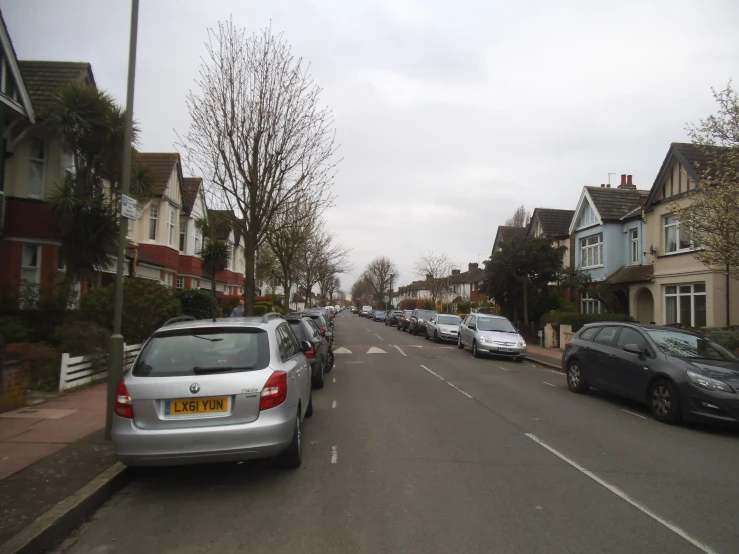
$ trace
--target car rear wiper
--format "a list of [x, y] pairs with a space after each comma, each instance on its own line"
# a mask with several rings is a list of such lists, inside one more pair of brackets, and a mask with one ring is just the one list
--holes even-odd
[[201, 374], [214, 373], [227, 372], [241, 370], [248, 370], [255, 369], [252, 367], [231, 367], [227, 366], [223, 367], [211, 367], [205, 368], [196, 366], [192, 368], [192, 369], [195, 374]]
[[194, 334], [192, 334], [193, 337], [205, 340], [212, 342], [216, 342], [221, 341], [224, 339], [222, 337], [216, 338], [210, 338]]

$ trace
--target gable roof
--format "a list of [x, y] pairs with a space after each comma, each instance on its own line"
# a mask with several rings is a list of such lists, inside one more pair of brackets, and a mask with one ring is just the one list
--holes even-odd
[[148, 153], [134, 152], [132, 155], [132, 163], [136, 168], [147, 167], [149, 174], [149, 180], [152, 194], [159, 197], [163, 196], [173, 169], [177, 166], [179, 172], [181, 177], [180, 160], [179, 153]]
[[641, 207], [642, 198], [649, 196], [649, 191], [643, 190], [624, 189], [600, 187], [585, 187], [603, 221], [610, 220], [619, 220], [624, 216], [635, 209]]
[[81, 83], [86, 81], [95, 86], [95, 83], [90, 63], [84, 62], [34, 61], [23, 60], [18, 62], [25, 86], [36, 114], [43, 116], [44, 112], [48, 110], [52, 104], [54, 97], [62, 86], [71, 83]]
[[712, 158], [711, 154], [720, 152], [726, 148], [718, 146], [705, 146], [692, 143], [671, 143], [660, 169], [650, 190], [645, 207], [646, 211], [650, 209], [652, 204], [666, 173], [669, 171], [673, 161], [678, 160], [691, 179], [697, 183], [701, 180], [701, 176], [703, 172], [707, 167]]
[[[548, 237], [561, 237], [568, 236], [570, 225], [575, 214], [575, 210], [568, 210], [541, 208], [535, 208], [531, 219], [532, 223], [536, 219], [538, 219], [544, 235]], [[533, 225], [529, 225], [529, 232], [533, 229]]]
[[498, 226], [498, 227], [494, 241], [492, 252], [495, 252], [497, 246], [501, 241], [510, 239], [516, 236], [523, 236], [527, 234], [528, 230], [526, 227], [518, 227], [502, 226]]
[[[2, 12], [0, 10], [0, 44], [2, 44], [3, 56], [9, 68], [17, 89], [20, 100], [20, 104], [25, 112], [25, 115], [31, 123], [35, 123], [35, 113], [33, 105], [29, 95], [20, 69], [15, 50], [6, 25]], [[3, 99], [4, 103], [7, 100]]]
[[202, 177], [188, 177], [182, 179], [183, 199], [183, 208], [187, 215], [191, 213], [196, 199], [202, 183]]
[[640, 282], [648, 282], [653, 280], [654, 268], [653, 264], [647, 265], [623, 266], [607, 278], [608, 281], [613, 284]]
[[485, 270], [479, 267], [456, 275], [452, 275], [449, 279], [451, 284], [478, 283], [484, 279]]

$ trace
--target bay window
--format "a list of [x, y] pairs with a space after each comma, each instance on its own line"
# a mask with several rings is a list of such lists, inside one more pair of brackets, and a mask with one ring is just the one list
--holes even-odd
[[168, 219], [168, 242], [169, 246], [173, 246], [175, 223], [175, 209], [169, 204]]
[[28, 193], [29, 197], [41, 198], [43, 195], [43, 184], [45, 173], [45, 145], [43, 141], [33, 137], [31, 145], [29, 175], [29, 186]]
[[704, 327], [707, 321], [706, 312], [706, 290], [705, 283], [695, 283], [697, 284], [677, 285], [664, 286], [665, 314], [665, 324], [679, 323], [693, 327]]
[[582, 268], [598, 267], [603, 265], [603, 234], [598, 234], [592, 236], [580, 239], [581, 265]]
[[150, 226], [149, 239], [155, 242], [157, 235], [158, 211], [158, 207], [152, 204], [150, 207]]

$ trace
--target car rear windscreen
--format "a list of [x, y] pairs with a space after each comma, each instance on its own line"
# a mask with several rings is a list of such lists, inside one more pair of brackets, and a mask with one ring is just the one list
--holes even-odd
[[161, 333], [151, 338], [140, 353], [131, 374], [138, 377], [160, 377], [224, 373], [258, 370], [266, 368], [270, 362], [268, 334], [260, 329], [215, 328], [199, 329], [195, 328]]
[[301, 321], [289, 321], [289, 324], [299, 341], [302, 341], [306, 340], [305, 335], [304, 329]]

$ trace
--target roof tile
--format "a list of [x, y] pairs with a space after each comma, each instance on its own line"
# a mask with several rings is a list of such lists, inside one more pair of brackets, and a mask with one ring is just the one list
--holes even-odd
[[57, 93], [63, 86], [72, 83], [80, 83], [89, 78], [91, 84], [95, 84], [90, 63], [84, 62], [34, 61], [19, 60], [18, 63], [26, 89], [33, 105], [35, 112], [43, 117], [44, 113], [50, 108]]

